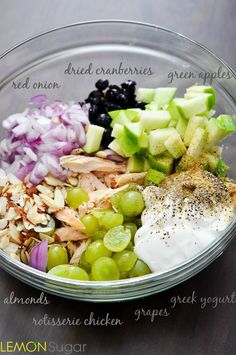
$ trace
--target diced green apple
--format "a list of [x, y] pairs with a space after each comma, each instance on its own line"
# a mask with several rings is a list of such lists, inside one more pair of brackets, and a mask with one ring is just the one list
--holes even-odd
[[211, 118], [208, 122], [206, 127], [208, 135], [208, 139], [207, 142], [208, 146], [212, 146], [216, 144], [218, 142], [222, 140], [222, 139], [236, 131], [236, 128], [233, 119], [231, 115], [221, 115], [217, 118]]
[[157, 103], [158, 103], [158, 107], [160, 108], [161, 106], [169, 104], [169, 103], [174, 97], [176, 93], [177, 88], [167, 87], [159, 87], [161, 88], [156, 88], [154, 94], [153, 101]]
[[182, 117], [181, 116], [178, 120], [178, 121], [176, 125], [176, 129], [177, 131], [180, 135], [182, 139], [184, 139], [185, 133], [187, 128], [188, 122], [189, 121]]
[[201, 114], [212, 109], [214, 101], [213, 96], [214, 95], [208, 94], [202, 94], [190, 99], [175, 99], [173, 100], [176, 105], [178, 111], [181, 116], [187, 119], [195, 115]]
[[109, 144], [108, 148], [109, 148], [115, 152], [119, 155], [123, 157], [127, 157], [126, 156], [122, 149], [120, 144], [119, 143], [117, 139], [115, 139]]
[[[216, 96], [215, 89], [211, 86], [198, 85], [194, 85], [186, 89], [187, 94], [192, 95], [210, 94], [213, 96], [213, 107], [216, 103]], [[192, 97], [194, 97], [193, 95]]]
[[165, 147], [175, 159], [177, 159], [186, 153], [186, 148], [178, 132], [176, 130], [174, 133], [170, 135], [168, 139], [164, 142]]
[[124, 126], [120, 124], [117, 123], [115, 124], [114, 125], [111, 136], [115, 138], [120, 138], [124, 133]]
[[162, 153], [166, 150], [165, 143], [164, 145], [165, 142], [172, 133], [176, 132], [175, 128], [162, 128], [164, 129], [159, 129], [151, 131], [149, 135], [149, 151], [151, 155], [158, 155]]
[[134, 155], [128, 159], [127, 171], [130, 172], [140, 172], [144, 171], [144, 159], [141, 157], [137, 155]]
[[147, 172], [145, 179], [145, 185], [156, 184], [154, 185], [158, 185], [165, 179], [166, 175], [158, 171], [153, 169], [149, 169]]
[[188, 151], [188, 155], [194, 158], [198, 158], [203, 153], [206, 148], [207, 140], [207, 132], [205, 129], [201, 128], [197, 128], [194, 133], [194, 135], [189, 146]]
[[128, 135], [126, 134], [117, 140], [120, 145], [122, 151], [126, 157], [130, 157], [139, 151], [139, 147], [136, 139], [132, 138]]
[[95, 152], [99, 150], [101, 143], [103, 135], [105, 129], [102, 127], [95, 125], [90, 124], [86, 133], [86, 143], [83, 148], [84, 151], [89, 154]]
[[140, 149], [139, 150], [139, 154], [144, 155], [147, 153], [149, 144], [149, 137], [147, 133], [145, 132], [144, 131], [138, 140], [138, 145]]
[[145, 88], [138, 88], [136, 96], [137, 101], [141, 101], [145, 103], [151, 103], [149, 102], [153, 101], [154, 93], [155, 93], [155, 89]]
[[155, 157], [149, 155], [148, 158], [151, 168], [155, 169], [165, 174], [170, 174], [171, 171], [173, 167], [173, 163], [174, 159], [171, 157], [169, 157], [162, 155]]
[[184, 139], [184, 144], [187, 146], [189, 146], [191, 142], [197, 128], [206, 128], [207, 118], [203, 116], [193, 116], [189, 119], [188, 124], [185, 132]]
[[171, 117], [168, 111], [162, 110], [158, 110], [156, 111], [142, 111], [141, 118], [141, 122], [143, 125], [144, 129], [145, 129], [148, 131], [154, 130], [160, 128], [164, 128], [168, 127], [169, 122], [170, 124]]
[[136, 141], [142, 136], [143, 130], [143, 126], [141, 122], [138, 122], [134, 123], [129, 123], [124, 126], [124, 134], [125, 134]]

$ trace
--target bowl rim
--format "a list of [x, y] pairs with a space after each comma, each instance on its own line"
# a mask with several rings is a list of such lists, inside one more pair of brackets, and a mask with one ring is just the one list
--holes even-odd
[[0, 54], [0, 60], [13, 51], [22, 45], [48, 34], [61, 30], [67, 29], [73, 27], [90, 25], [101, 24], [116, 24], [133, 25], [137, 25], [158, 30], [169, 33], [176, 36], [184, 39], [193, 44], [198, 46], [206, 52], [211, 55], [216, 59], [220, 61], [225, 67], [231, 71], [236, 79], [236, 72], [224, 59], [220, 57], [216, 54], [210, 49], [206, 46], [196, 40], [192, 39], [191, 38], [176, 31], [170, 29], [166, 27], [157, 25], [151, 23], [139, 21], [130, 20], [114, 19], [102, 19], [100, 20], [91, 20], [87, 21], [75, 22], [67, 25], [54, 27], [46, 31], [43, 31], [35, 35], [28, 37], [12, 46], [1, 53]]
[[[84, 286], [90, 289], [115, 288], [119, 288], [126, 285], [131, 286], [148, 282], [146, 281], [151, 281], [155, 282], [159, 279], [164, 279], [169, 276], [173, 276], [179, 272], [185, 270], [210, 252], [223, 241], [236, 226], [236, 215], [229, 225], [209, 246], [198, 253], [193, 257], [182, 263], [168, 269], [163, 272], [153, 272], [147, 275], [128, 279], [111, 281], [82, 281], [53, 276], [35, 269], [19, 261], [14, 260], [0, 248], [0, 258], [5, 260], [9, 264], [16, 267], [19, 271], [28, 273], [31, 277], [37, 277], [41, 279], [72, 286]], [[68, 29], [74, 27], [92, 25], [116, 24], [131, 25], [136, 25], [168, 33], [184, 40], [200, 48], [215, 58], [230, 71], [232, 75], [236, 78], [236, 71], [221, 58], [216, 55], [213, 51], [209, 49], [204, 45], [182, 34], [167, 28], [153, 24], [139, 21], [135, 21], [115, 19], [110, 19], [106, 20], [96, 20], [77, 22], [62, 26], [55, 27], [46, 31], [40, 32], [39, 34], [29, 37], [6, 50], [0, 55], [0, 61], [5, 57], [16, 49], [26, 44], [39, 38], [60, 30]]]

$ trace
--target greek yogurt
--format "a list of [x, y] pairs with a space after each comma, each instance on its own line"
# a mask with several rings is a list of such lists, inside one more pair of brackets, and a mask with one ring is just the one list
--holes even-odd
[[[222, 231], [226, 229], [233, 219], [235, 211], [235, 207], [221, 182], [217, 187], [218, 182], [211, 176], [199, 176], [209, 180], [205, 187], [205, 195], [201, 199], [202, 189], [201, 179], [193, 174], [191, 181], [187, 182], [184, 175], [181, 182], [181, 178], [165, 187], [161, 188], [154, 186], [147, 187], [143, 192], [146, 208], [142, 215], [142, 226], [137, 232], [135, 236], [135, 246], [134, 250], [138, 257], [146, 263], [152, 271], [163, 271], [173, 267], [195, 256], [209, 245], [220, 236]], [[190, 182], [194, 187], [194, 191], [185, 187], [189, 187]]]

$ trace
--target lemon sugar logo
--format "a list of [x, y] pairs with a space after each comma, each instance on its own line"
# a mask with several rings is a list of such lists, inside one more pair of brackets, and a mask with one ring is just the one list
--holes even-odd
[[40, 342], [36, 340], [31, 341], [20, 342], [14, 341], [5, 341], [7, 342], [0, 341], [0, 353], [5, 353], [3, 354], [10, 353], [14, 353], [19, 354], [20, 352], [23, 353], [30, 354], [28, 353], [33, 353], [46, 352], [47, 350], [47, 346], [46, 342]]

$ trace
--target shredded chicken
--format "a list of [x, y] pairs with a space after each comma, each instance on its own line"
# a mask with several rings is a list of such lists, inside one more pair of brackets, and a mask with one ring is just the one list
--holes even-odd
[[109, 172], [107, 173], [118, 172], [125, 172], [127, 167], [127, 165], [125, 162], [121, 163], [117, 163], [109, 160], [100, 158], [98, 157], [94, 157], [78, 155], [67, 155], [69, 156], [64, 156], [60, 158], [60, 162], [62, 167], [67, 168], [72, 171], [80, 173], [88, 173], [94, 171]]
[[86, 250], [88, 246], [91, 241], [92, 240], [88, 239], [87, 240], [82, 242], [80, 245], [75, 251], [70, 261], [70, 264], [74, 264], [78, 265], [78, 264], [80, 260], [81, 256], [85, 250]]
[[67, 207], [55, 213], [55, 217], [62, 222], [63, 222], [72, 227], [76, 230], [79, 231], [84, 231], [85, 228], [82, 222], [77, 218], [76, 214], [77, 213], [72, 210], [69, 208]]
[[56, 236], [55, 240], [61, 242], [70, 241], [76, 241], [85, 239], [89, 238], [86, 235], [78, 231], [71, 227], [62, 227], [57, 229], [56, 230], [55, 234]]
[[101, 182], [99, 178], [97, 177], [92, 173], [84, 173], [79, 175], [79, 182], [78, 186], [88, 191], [93, 191], [98, 190], [107, 189], [107, 186]]
[[111, 197], [116, 193], [124, 189], [129, 185], [126, 185], [116, 189], [111, 189], [111, 188], [104, 190], [100, 190], [94, 191], [89, 193], [89, 201], [85, 204], [79, 206], [79, 215], [82, 216], [91, 212], [92, 209], [95, 208], [107, 209], [111, 208]]
[[104, 180], [107, 186], [113, 188], [115, 188], [123, 186], [130, 183], [135, 183], [143, 185], [146, 174], [146, 172], [142, 172], [140, 173], [136, 173], [116, 174], [111, 174], [104, 177]]

